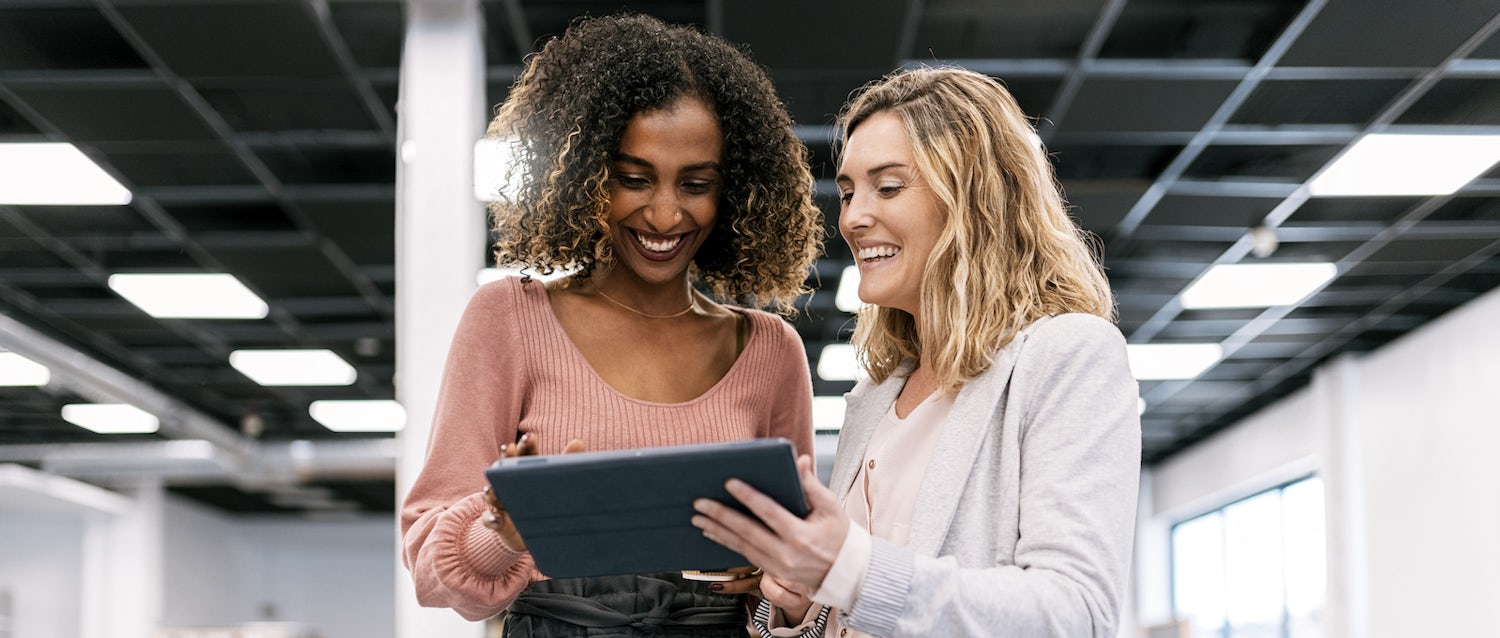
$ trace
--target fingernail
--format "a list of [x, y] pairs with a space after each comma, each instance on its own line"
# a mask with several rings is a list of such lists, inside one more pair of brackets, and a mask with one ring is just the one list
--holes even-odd
[[713, 583], [709, 585], [710, 591], [721, 591], [724, 589], [724, 585], [721, 583]]

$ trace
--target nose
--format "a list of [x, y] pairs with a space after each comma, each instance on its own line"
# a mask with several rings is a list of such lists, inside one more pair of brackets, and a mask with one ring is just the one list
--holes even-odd
[[681, 210], [679, 201], [674, 188], [659, 186], [653, 189], [645, 210], [644, 219], [653, 232], [664, 233], [672, 228], [681, 217]]
[[848, 201], [842, 204], [839, 217], [839, 226], [842, 232], [847, 235], [850, 231], [865, 229], [871, 226], [873, 219], [870, 213], [872, 209], [859, 192], [855, 192]]

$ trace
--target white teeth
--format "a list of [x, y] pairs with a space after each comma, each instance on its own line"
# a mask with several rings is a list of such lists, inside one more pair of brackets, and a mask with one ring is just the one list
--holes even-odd
[[637, 238], [646, 249], [651, 251], [664, 253], [673, 250], [682, 240], [682, 235], [666, 240], [651, 240], [637, 234]]
[[862, 261], [894, 256], [900, 249], [897, 247], [889, 245], [882, 245], [874, 247], [860, 249], [857, 255], [858, 259]]

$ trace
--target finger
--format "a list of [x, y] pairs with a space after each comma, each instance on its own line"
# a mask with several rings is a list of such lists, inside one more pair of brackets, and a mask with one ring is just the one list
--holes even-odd
[[738, 479], [730, 479], [725, 486], [727, 491], [766, 526], [776, 531], [778, 535], [787, 535], [795, 523], [800, 523], [802, 519], [791, 513], [770, 497], [757, 490], [748, 484]]
[[524, 433], [515, 446], [518, 448], [518, 455], [523, 456], [538, 455], [538, 445], [535, 437], [532, 436], [531, 433]]
[[700, 514], [692, 518], [692, 523], [703, 531], [705, 537], [742, 555], [752, 564], [760, 566], [773, 573], [786, 573], [796, 566], [788, 564], [787, 560], [798, 560], [801, 555], [795, 543], [764, 526], [761, 522], [730, 507], [709, 499], [698, 499], [693, 505]]
[[738, 553], [753, 563], [759, 565], [767, 565], [773, 562], [767, 552], [762, 548], [774, 548], [780, 545], [779, 540], [758, 523], [728, 508], [709, 501], [710, 504], [719, 507], [719, 514], [728, 518], [733, 517], [735, 522], [726, 524], [705, 514], [693, 516], [690, 522], [702, 530], [705, 537]]
[[756, 574], [752, 576], [747, 576], [733, 580], [714, 583], [712, 584], [720, 586], [716, 588], [711, 585], [710, 589], [718, 593], [726, 594], [744, 594], [758, 592], [761, 578], [761, 574]]
[[501, 458], [512, 458], [517, 456], [517, 446], [513, 444], [508, 443], [506, 444], [502, 444], [500, 448]]
[[563, 453], [574, 453], [586, 451], [587, 447], [583, 440], [575, 438], [568, 442], [563, 451]]
[[[805, 607], [810, 601], [804, 596], [789, 589], [776, 579], [768, 576], [763, 576], [759, 582], [760, 594], [774, 605], [785, 610]], [[797, 619], [790, 618], [787, 620], [797, 621]]]

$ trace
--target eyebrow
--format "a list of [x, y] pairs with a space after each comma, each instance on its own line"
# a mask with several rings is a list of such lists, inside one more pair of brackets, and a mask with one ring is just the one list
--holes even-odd
[[[866, 171], [866, 175], [873, 176], [892, 168], [903, 168], [908, 166], [905, 163], [896, 161], [891, 161], [871, 168]], [[849, 176], [841, 172], [835, 177], [835, 181], [853, 181]]]
[[[611, 161], [633, 164], [648, 168], [654, 168], [654, 165], [648, 160], [628, 154], [616, 152]], [[682, 168], [682, 172], [688, 172], [705, 169], [720, 170], [720, 163], [717, 161], [707, 161], [688, 165]]]

